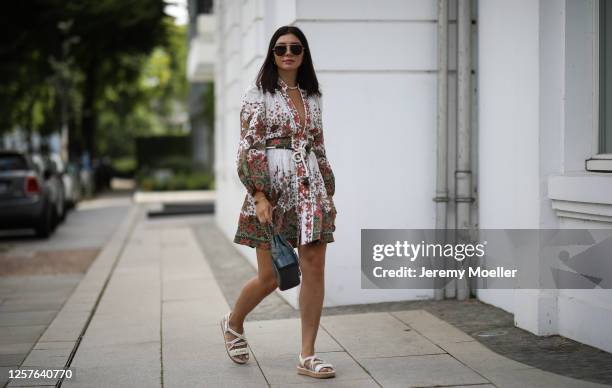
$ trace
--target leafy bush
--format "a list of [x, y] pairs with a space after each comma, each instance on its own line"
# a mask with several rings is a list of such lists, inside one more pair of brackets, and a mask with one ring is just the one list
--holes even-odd
[[182, 156], [178, 155], [171, 155], [163, 158], [158, 161], [156, 165], [160, 168], [169, 169], [174, 171], [178, 173], [182, 173], [193, 172], [193, 163], [191, 157]]
[[137, 180], [139, 188], [144, 191], [188, 190], [210, 190], [214, 189], [214, 177], [210, 174], [196, 171], [188, 172], [181, 172], [165, 174], [159, 174], [159, 170], [158, 173], [138, 174]]
[[135, 158], [131, 157], [124, 157], [122, 158], [117, 158], [112, 161], [112, 165], [115, 175], [122, 177], [133, 176], [136, 168], [136, 162]]

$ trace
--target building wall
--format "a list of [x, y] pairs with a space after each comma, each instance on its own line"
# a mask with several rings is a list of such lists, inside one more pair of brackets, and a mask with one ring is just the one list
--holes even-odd
[[[595, 1], [524, 0], [520, 1], [487, 0], [479, 2], [480, 30], [479, 38], [480, 100], [479, 112], [480, 130], [480, 228], [532, 228], [536, 229], [577, 228], [609, 228], [610, 224], [597, 221], [597, 211], [609, 214], [612, 195], [610, 188], [611, 175], [585, 172], [583, 161], [596, 152], [595, 106], [594, 71], [593, 26]], [[612, 293], [608, 290], [480, 290], [479, 299], [514, 313], [516, 325], [539, 335], [560, 334], [611, 352], [612, 348], [612, 333], [604, 323], [612, 320]], [[561, 212], [556, 208], [569, 206], [591, 208], [599, 210]], [[601, 193], [601, 198], [595, 198], [587, 193]]]
[[[337, 187], [334, 199], [338, 212], [334, 243], [327, 245], [325, 306], [386, 301], [431, 298], [431, 290], [361, 290], [359, 231], [363, 228], [435, 228], [435, 218], [436, 120], [436, 0], [389, 0], [377, 2], [344, 0], [331, 2], [319, 0], [252, 0], [217, 2], [219, 48], [216, 81], [217, 104], [216, 169], [219, 195], [217, 221], [229, 239], [233, 237], [245, 192], [235, 172], [235, 153], [239, 139], [239, 106], [241, 94], [254, 79], [262, 63], [271, 34], [281, 25], [294, 24], [301, 28], [307, 36], [323, 95], [323, 122], [327, 152], [336, 176]], [[449, 55], [450, 80], [449, 103], [449, 128], [455, 128], [456, 2], [450, 2]], [[297, 289], [281, 293], [292, 305], [297, 306]], [[255, 263], [254, 249], [239, 247], [251, 262]], [[455, 133], [451, 130], [449, 144], [453, 144]], [[452, 190], [452, 165], [448, 175]], [[449, 157], [454, 162], [454, 146]]]
[[[239, 137], [240, 96], [253, 80], [263, 60], [270, 36], [279, 25], [296, 24], [307, 34], [323, 95], [323, 120], [327, 150], [337, 181], [335, 200], [338, 211], [336, 241], [328, 246], [325, 306], [386, 301], [432, 298], [430, 290], [361, 290], [360, 285], [360, 229], [365, 228], [433, 228], [435, 223], [436, 83], [436, 0], [335, 1], [311, 0], [230, 0], [216, 3], [218, 49], [216, 73], [215, 169], [218, 189], [217, 221], [228, 238], [232, 239], [245, 192], [236, 174], [235, 158]], [[594, 1], [534, 0], [486, 0], [473, 3], [473, 16], [478, 19], [478, 35], [474, 42], [474, 113], [473, 122], [476, 225], [481, 228], [514, 228], [525, 229], [587, 227], [610, 226], [595, 219], [612, 214], [612, 193], [609, 176], [584, 172], [584, 159], [595, 151], [593, 62], [592, 19]], [[514, 313], [517, 326], [540, 335], [557, 333], [611, 351], [612, 333], [603, 326], [612, 318], [612, 295], [607, 291], [478, 290], [479, 299]], [[456, 116], [456, 2], [450, 0], [449, 57], [449, 191], [452, 197]], [[298, 288], [280, 294], [296, 307]], [[255, 265], [254, 250], [240, 246], [241, 251]], [[454, 225], [452, 200], [449, 204], [449, 227]], [[571, 207], [579, 202], [581, 211]]]

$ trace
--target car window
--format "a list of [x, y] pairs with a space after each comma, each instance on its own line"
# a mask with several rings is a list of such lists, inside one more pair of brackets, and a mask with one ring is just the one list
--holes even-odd
[[28, 170], [27, 162], [22, 156], [18, 155], [12, 155], [0, 155], [0, 171], [23, 170]]
[[32, 162], [34, 163], [35, 167], [40, 174], [42, 174], [45, 168], [45, 165], [43, 159], [37, 154], [35, 154], [31, 156]]
[[57, 171], [62, 173], [65, 172], [66, 168], [64, 163], [60, 155], [58, 154], [52, 154], [50, 158], [54, 164]]

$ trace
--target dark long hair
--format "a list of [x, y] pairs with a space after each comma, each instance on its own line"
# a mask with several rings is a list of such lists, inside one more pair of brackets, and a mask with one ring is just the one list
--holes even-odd
[[273, 50], [275, 44], [279, 37], [286, 34], [294, 34], [300, 41], [304, 48], [302, 62], [297, 72], [297, 82], [301, 88], [306, 90], [307, 95], [314, 95], [321, 96], [318, 82], [313, 65], [309, 47], [306, 37], [298, 27], [292, 26], [282, 26], [276, 30], [272, 37], [271, 37], [266, 57], [257, 77], [256, 82], [258, 87], [273, 94], [278, 87], [278, 70], [275, 61]]

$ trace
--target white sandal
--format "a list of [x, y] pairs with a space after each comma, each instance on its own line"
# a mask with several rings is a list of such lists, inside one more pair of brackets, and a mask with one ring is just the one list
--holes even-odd
[[[299, 360], [300, 364], [297, 368], [298, 374], [306, 375], [311, 377], [318, 378], [330, 378], [335, 376], [335, 369], [332, 364], [326, 363], [320, 358], [316, 354], [303, 358], [300, 352], [299, 356]], [[329, 371], [321, 372], [321, 368], [322, 369], [327, 367], [333, 370]], [[309, 365], [310, 366], [306, 367], [306, 362], [310, 361]]]
[[[225, 347], [229, 357], [235, 362], [241, 364], [246, 363], [249, 359], [249, 355], [248, 344], [246, 338], [243, 334], [238, 333], [232, 329], [229, 325], [229, 319], [231, 312], [229, 312], [221, 319], [221, 328], [225, 344]], [[224, 335], [229, 332], [237, 337], [228, 341]], [[239, 357], [235, 357], [244, 354], [248, 355], [244, 360]], [[242, 345], [247, 345], [239, 348]]]

